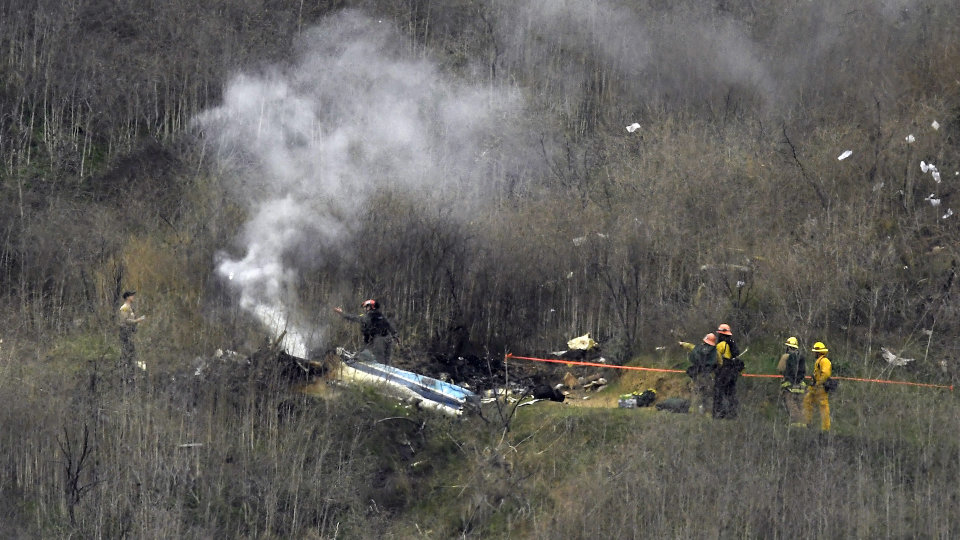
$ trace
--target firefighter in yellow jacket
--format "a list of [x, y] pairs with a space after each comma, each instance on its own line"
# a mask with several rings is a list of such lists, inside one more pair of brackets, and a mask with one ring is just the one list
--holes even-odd
[[716, 370], [713, 401], [713, 418], [737, 418], [739, 404], [736, 387], [741, 373], [744, 369], [744, 364], [740, 357], [741, 353], [738, 346], [734, 340], [731, 328], [729, 324], [724, 323], [719, 325], [716, 332], [717, 338], [716, 350], [719, 364]]
[[805, 359], [799, 348], [799, 340], [791, 335], [785, 342], [785, 350], [778, 363], [777, 370], [783, 377], [781, 384], [781, 397], [789, 416], [791, 427], [806, 427], [802, 405], [807, 386], [805, 382]]
[[831, 363], [827, 356], [828, 348], [821, 342], [816, 342], [811, 350], [817, 354], [813, 375], [813, 382], [807, 389], [803, 402], [803, 407], [805, 422], [808, 427], [812, 420], [815, 401], [819, 406], [821, 421], [821, 430], [825, 432], [830, 430], [830, 414], [828, 394], [825, 385], [832, 375]]

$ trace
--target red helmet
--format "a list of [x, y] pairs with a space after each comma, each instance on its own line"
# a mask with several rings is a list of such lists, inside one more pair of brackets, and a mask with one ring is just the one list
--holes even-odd
[[378, 305], [377, 301], [373, 299], [370, 299], [363, 302], [362, 307], [365, 308], [369, 307], [371, 309], [377, 309]]
[[728, 324], [724, 323], [718, 326], [717, 333], [725, 335], [732, 336], [732, 333], [731, 328]]
[[707, 344], [712, 346], [716, 346], [716, 338], [715, 334], [711, 333], [709, 333], [703, 338], [703, 342]]

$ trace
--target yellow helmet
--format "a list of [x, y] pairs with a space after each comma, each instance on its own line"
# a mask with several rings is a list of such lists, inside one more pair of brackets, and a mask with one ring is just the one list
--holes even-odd
[[795, 337], [790, 336], [792, 337], [787, 338], [787, 339], [784, 344], [788, 347], [793, 348], [799, 348], [798, 339]]
[[827, 348], [824, 343], [820, 342], [816, 342], [813, 347], [812, 350], [814, 352], [821, 353], [825, 353], [829, 352]]

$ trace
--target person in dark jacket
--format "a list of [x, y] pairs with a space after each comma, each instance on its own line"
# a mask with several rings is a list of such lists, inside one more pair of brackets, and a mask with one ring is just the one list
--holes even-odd
[[736, 386], [745, 365], [740, 358], [740, 351], [736, 343], [733, 339], [730, 326], [725, 323], [718, 326], [717, 333], [718, 342], [716, 348], [718, 359], [718, 365], [716, 373], [714, 389], [713, 418], [736, 418], [738, 411], [738, 401], [736, 393]]
[[[689, 360], [691, 364], [686, 370], [691, 379], [692, 411], [702, 414], [706, 414], [708, 405], [713, 394], [714, 374], [717, 364], [716, 337], [712, 332], [703, 337], [702, 342], [693, 347], [689, 355]], [[688, 348], [691, 344], [680, 342], [681, 346]]]
[[333, 309], [345, 319], [360, 324], [364, 344], [364, 348], [361, 353], [365, 351], [372, 356], [378, 362], [389, 365], [393, 342], [400, 343], [396, 331], [385, 316], [381, 313], [379, 303], [375, 300], [371, 299], [363, 302], [362, 307], [365, 311], [360, 315], [345, 314], [340, 306]]
[[803, 398], [806, 391], [805, 376], [805, 359], [799, 348], [798, 338], [790, 336], [785, 342], [785, 350], [778, 363], [777, 370], [783, 377], [781, 384], [781, 396], [790, 418], [790, 427], [806, 427], [802, 409]]

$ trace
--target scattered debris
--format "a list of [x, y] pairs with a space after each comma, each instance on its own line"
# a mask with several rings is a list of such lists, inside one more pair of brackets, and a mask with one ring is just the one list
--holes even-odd
[[631, 133], [632, 133], [638, 129], [642, 126], [638, 123], [633, 123], [633, 124], [626, 126], [626, 130]]
[[414, 402], [421, 408], [427, 408], [456, 416], [473, 409], [480, 403], [479, 397], [469, 390], [454, 384], [369, 360], [362, 360], [362, 354], [349, 352], [339, 347], [336, 352], [341, 359], [336, 372], [339, 379], [373, 386], [383, 391]]
[[583, 384], [583, 389], [586, 390], [595, 389], [598, 391], [607, 385], [607, 379], [601, 377], [593, 381]]
[[576, 350], [590, 350], [596, 348], [598, 345], [596, 341], [591, 338], [589, 333], [583, 335], [572, 339], [567, 342], [568, 348]]
[[940, 126], [940, 124], [935, 120], [931, 123], [931, 127], [935, 130], [939, 130]]
[[893, 366], [903, 366], [909, 363], [915, 361], [911, 358], [904, 358], [895, 354], [891, 351], [884, 347], [880, 347], [880, 353], [881, 357], [889, 364]]
[[533, 389], [531, 395], [535, 401], [548, 400], [558, 402], [563, 402], [566, 396], [560, 389], [563, 385], [559, 385], [552, 387], [546, 384], [540, 384]]
[[205, 444], [201, 443], [185, 443], [177, 445], [177, 448], [196, 448], [201, 447]]
[[521, 407], [533, 404], [541, 401], [545, 401], [545, 399], [540, 399], [534, 398], [534, 399], [527, 401], [522, 402], [517, 405], [517, 407]]
[[841, 161], [847, 158], [852, 155], [853, 152], [850, 150], [846, 150], [840, 154], [837, 159]]
[[946, 213], [942, 216], [942, 219], [946, 219], [952, 216], [955, 213], [951, 210], [953, 209], [948, 209]]
[[914, 143], [916, 139], [915, 138], [913, 134], [907, 134], [909, 135], [905, 137], [906, 142], [909, 144], [910, 144]]

